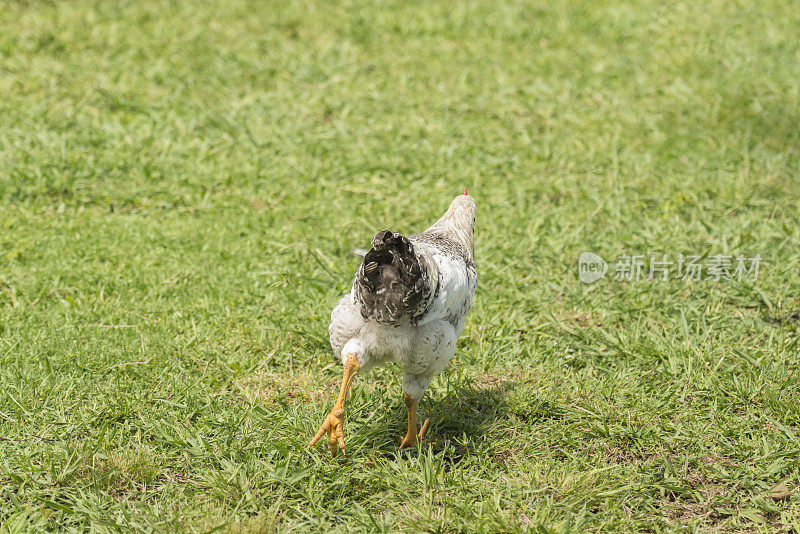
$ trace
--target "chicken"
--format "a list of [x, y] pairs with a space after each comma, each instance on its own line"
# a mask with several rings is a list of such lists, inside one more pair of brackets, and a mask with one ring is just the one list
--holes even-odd
[[351, 292], [340, 299], [333, 311], [329, 328], [330, 342], [335, 354], [345, 366], [339, 395], [335, 405], [309, 444], [312, 448], [327, 432], [331, 454], [335, 457], [340, 449], [344, 452], [344, 405], [347, 393], [356, 374], [392, 361], [400, 363], [403, 367], [402, 387], [408, 414], [408, 430], [399, 448], [415, 446], [424, 436], [430, 421], [426, 421], [417, 434], [417, 406], [431, 380], [443, 370], [454, 354], [457, 340], [463, 330], [466, 317], [471, 308], [477, 284], [477, 274], [474, 261], [474, 224], [476, 212], [475, 200], [465, 192], [455, 198], [446, 213], [425, 232], [405, 237], [396, 232], [382, 231], [375, 235], [372, 244], [356, 274]]

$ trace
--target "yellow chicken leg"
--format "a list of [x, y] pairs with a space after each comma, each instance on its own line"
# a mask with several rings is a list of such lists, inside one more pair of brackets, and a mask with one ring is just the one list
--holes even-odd
[[358, 372], [360, 365], [355, 354], [351, 353], [347, 355], [339, 396], [335, 405], [309, 444], [309, 448], [313, 447], [321, 438], [327, 432], [329, 436], [329, 445], [332, 456], [335, 457], [340, 449], [344, 454], [345, 450], [345, 445], [343, 436], [344, 408], [345, 400], [353, 379]]
[[416, 446], [418, 442], [418, 438], [422, 440], [429, 426], [430, 420], [426, 419], [418, 435], [416, 430], [417, 420], [417, 401], [413, 399], [406, 393], [404, 398], [408, 413], [408, 426], [407, 433], [400, 446], [401, 449], [408, 447]]

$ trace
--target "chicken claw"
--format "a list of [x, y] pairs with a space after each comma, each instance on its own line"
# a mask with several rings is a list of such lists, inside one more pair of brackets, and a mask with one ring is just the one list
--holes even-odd
[[360, 365], [357, 356], [351, 353], [347, 355], [339, 396], [335, 405], [309, 444], [309, 448], [313, 447], [322, 437], [327, 432], [329, 436], [329, 446], [332, 456], [335, 458], [339, 451], [345, 452], [345, 445], [343, 435], [344, 413], [344, 405], [347, 394], [353, 379], [358, 372]]
[[405, 396], [405, 402], [408, 413], [408, 428], [407, 433], [400, 445], [400, 449], [415, 446], [423, 439], [428, 429], [430, 423], [430, 419], [425, 420], [418, 435], [416, 430], [417, 418], [417, 401], [413, 399], [407, 394]]
[[340, 448], [344, 454], [345, 446], [343, 435], [344, 411], [342, 407], [336, 406], [329, 414], [314, 437], [309, 444], [309, 448], [313, 447], [322, 437], [327, 432], [329, 436], [329, 445], [332, 456], [336, 457]]

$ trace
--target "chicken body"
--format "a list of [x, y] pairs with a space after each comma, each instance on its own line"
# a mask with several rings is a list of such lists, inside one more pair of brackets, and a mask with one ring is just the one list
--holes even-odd
[[[431, 380], [443, 370], [453, 355], [477, 286], [477, 276], [474, 260], [474, 241], [475, 201], [467, 194], [456, 197], [444, 216], [424, 232], [406, 238], [396, 233], [385, 231], [377, 234], [356, 275], [351, 292], [340, 299], [332, 313], [329, 329], [331, 346], [346, 368], [338, 401], [311, 443], [313, 446], [327, 431], [332, 455], [344, 449], [343, 430], [343, 407], [347, 391], [356, 373], [393, 361], [402, 365], [404, 370], [402, 385], [409, 413], [408, 432], [400, 447], [417, 444], [416, 421], [416, 407]], [[427, 420], [419, 437], [424, 436]]]
[[371, 318], [364, 318], [354, 291], [342, 298], [333, 310], [329, 327], [330, 341], [335, 354], [345, 362], [347, 354], [357, 354], [362, 373], [393, 360], [403, 366], [403, 391], [415, 400], [421, 399], [429, 382], [443, 370], [455, 352], [456, 342], [462, 332], [467, 313], [471, 307], [477, 280], [475, 264], [468, 264], [460, 258], [439, 253], [436, 248], [418, 240], [416, 235], [409, 238], [416, 252], [429, 258], [439, 272], [438, 284], [439, 294], [434, 297], [429, 308], [416, 325], [407, 320], [400, 324], [383, 324]]

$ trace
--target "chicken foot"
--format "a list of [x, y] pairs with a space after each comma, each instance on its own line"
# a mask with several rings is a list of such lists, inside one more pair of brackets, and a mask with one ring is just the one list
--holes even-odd
[[345, 444], [343, 436], [344, 410], [344, 405], [346, 397], [353, 380], [359, 369], [360, 365], [355, 354], [349, 353], [346, 358], [341, 386], [339, 396], [333, 408], [309, 444], [309, 448], [313, 447], [322, 437], [327, 432], [329, 436], [329, 446], [332, 456], [336, 457], [339, 451], [345, 452]]
[[429, 419], [425, 420], [418, 435], [416, 430], [417, 420], [417, 408], [418, 402], [410, 397], [407, 393], [404, 398], [408, 413], [408, 426], [407, 433], [400, 446], [401, 449], [408, 447], [416, 446], [419, 438], [420, 442], [424, 437], [430, 423]]

